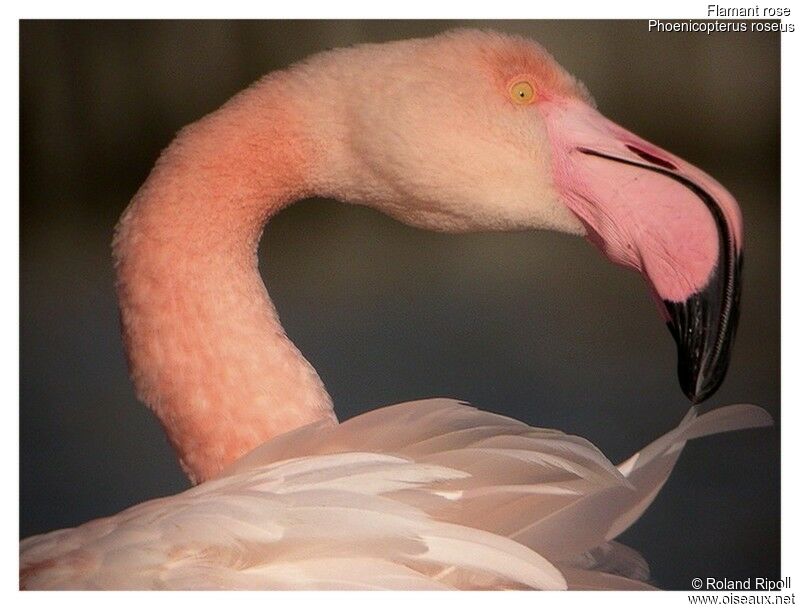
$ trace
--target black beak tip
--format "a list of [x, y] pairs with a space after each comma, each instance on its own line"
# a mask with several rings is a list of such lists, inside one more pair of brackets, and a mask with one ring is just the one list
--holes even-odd
[[671, 322], [668, 325], [677, 345], [678, 355], [678, 376], [682, 391], [693, 404], [699, 404], [712, 396], [719, 388], [723, 382], [730, 362], [731, 350], [735, 333], [735, 320], [732, 328], [720, 329], [720, 325], [709, 324], [709, 316], [701, 295], [696, 295], [682, 304], [666, 302], [672, 318], [682, 321], [677, 326]]
[[[676, 341], [678, 352], [678, 375], [681, 389], [693, 404], [699, 404], [712, 396], [723, 383], [729, 366], [736, 325], [733, 319], [732, 328], [724, 329], [724, 334], [720, 336], [718, 327], [710, 327], [706, 324], [682, 324], [679, 331], [672, 322], [668, 325]], [[679, 310], [685, 313], [693, 309], [697, 312], [697, 302], [693, 305], [669, 303], [675, 312]], [[707, 317], [703, 315], [690, 315], [682, 317], [685, 323], [692, 319], [698, 321]]]
[[738, 318], [738, 294], [733, 298], [734, 306], [725, 313], [719, 311], [718, 300], [706, 290], [693, 295], [683, 302], [663, 301], [671, 319], [667, 325], [676, 342], [678, 354], [678, 373], [681, 389], [693, 404], [698, 404], [709, 398], [719, 389], [725, 378], [730, 362]]
[[680, 385], [683, 392], [693, 404], [698, 404], [703, 402], [714, 394], [719, 388], [724, 380], [728, 364], [727, 362], [717, 369], [708, 377], [704, 376], [697, 362], [683, 354], [679, 354], [678, 363], [678, 373]]
[[[711, 397], [719, 388], [723, 382], [729, 366], [738, 322], [741, 291], [741, 272], [744, 259], [740, 253], [729, 258], [733, 264], [718, 266], [705, 287], [681, 302], [662, 301], [669, 315], [668, 327], [676, 342], [678, 353], [678, 371], [681, 388], [692, 403], [697, 404]], [[722, 273], [720, 268], [728, 269], [727, 273]]]

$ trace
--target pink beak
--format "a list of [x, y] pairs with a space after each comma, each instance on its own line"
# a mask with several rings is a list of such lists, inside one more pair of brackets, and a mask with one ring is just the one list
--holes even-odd
[[728, 367], [737, 324], [741, 286], [742, 252], [742, 217], [735, 199], [715, 180], [697, 168], [609, 121], [593, 108], [579, 101], [551, 102], [541, 104], [552, 146], [555, 182], [566, 204], [587, 228], [588, 238], [614, 262], [638, 270], [644, 275], [677, 344], [679, 381], [685, 394], [696, 404], [712, 395], [722, 383]]

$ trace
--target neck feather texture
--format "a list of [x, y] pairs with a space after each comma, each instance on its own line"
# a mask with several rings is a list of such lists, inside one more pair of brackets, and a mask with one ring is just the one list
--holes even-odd
[[302, 120], [280, 87], [265, 81], [233, 98], [223, 108], [184, 130], [167, 149], [121, 219], [113, 242], [123, 334], [133, 380], [139, 396], [159, 417], [184, 469], [194, 483], [213, 477], [234, 460], [271, 437], [323, 418], [335, 419], [331, 401], [314, 369], [286, 336], [258, 272], [257, 247], [265, 223], [284, 206], [309, 194], [312, 143]]

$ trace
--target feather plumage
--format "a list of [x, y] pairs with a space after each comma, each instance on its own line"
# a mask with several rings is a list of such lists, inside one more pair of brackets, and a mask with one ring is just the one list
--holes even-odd
[[687, 439], [728, 430], [768, 425], [772, 420], [761, 408], [744, 405], [723, 408], [699, 417], [692, 410], [680, 425], [616, 468], [589, 441], [553, 430], [540, 429], [451, 400], [431, 399], [378, 409], [340, 424], [319, 422], [275, 438], [243, 457], [221, 476], [175, 496], [143, 503], [109, 518], [25, 540], [21, 545], [21, 585], [27, 588], [380, 589], [517, 588], [648, 588], [649, 569], [639, 553], [611, 541], [639, 517], [665, 483]]

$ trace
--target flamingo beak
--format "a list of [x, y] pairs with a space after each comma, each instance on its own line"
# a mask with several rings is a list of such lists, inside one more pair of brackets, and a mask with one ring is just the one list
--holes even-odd
[[684, 393], [694, 404], [706, 400], [721, 386], [729, 366], [739, 314], [743, 244], [741, 214], [735, 199], [715, 180], [697, 168], [616, 125], [582, 102], [545, 105], [543, 110], [552, 144], [554, 179], [567, 205], [586, 227], [588, 238], [614, 262], [641, 271], [677, 345], [679, 382]]

